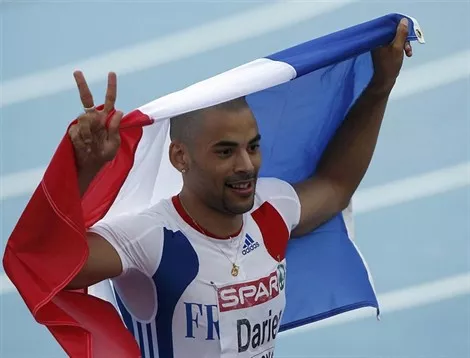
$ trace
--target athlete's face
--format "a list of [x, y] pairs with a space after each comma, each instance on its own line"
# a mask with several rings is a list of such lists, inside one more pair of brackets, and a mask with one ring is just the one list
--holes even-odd
[[200, 130], [194, 141], [191, 157], [191, 162], [185, 177], [185, 185], [189, 185], [202, 201], [214, 209], [230, 214], [240, 214], [249, 211], [253, 206], [256, 181], [261, 163], [261, 155], [259, 149], [260, 138], [256, 121], [250, 109], [246, 108], [235, 112], [219, 110], [210, 110], [204, 113]]

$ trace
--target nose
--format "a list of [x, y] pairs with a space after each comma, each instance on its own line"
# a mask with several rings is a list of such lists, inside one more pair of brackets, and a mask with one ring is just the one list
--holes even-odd
[[244, 151], [240, 151], [240, 152], [236, 159], [234, 171], [237, 172], [252, 172], [254, 169], [254, 165], [252, 159], [252, 158], [248, 152], [243, 150]]

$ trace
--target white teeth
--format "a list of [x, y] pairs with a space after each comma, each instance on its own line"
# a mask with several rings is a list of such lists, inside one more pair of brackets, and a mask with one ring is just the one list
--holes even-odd
[[248, 188], [250, 184], [249, 183], [245, 183], [243, 184], [236, 184], [232, 185], [233, 188], [238, 189], [246, 189]]

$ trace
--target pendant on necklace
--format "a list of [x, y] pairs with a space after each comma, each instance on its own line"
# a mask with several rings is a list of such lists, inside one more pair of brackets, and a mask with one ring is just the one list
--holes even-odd
[[237, 276], [239, 272], [239, 267], [235, 264], [234, 263], [231, 271], [232, 276]]

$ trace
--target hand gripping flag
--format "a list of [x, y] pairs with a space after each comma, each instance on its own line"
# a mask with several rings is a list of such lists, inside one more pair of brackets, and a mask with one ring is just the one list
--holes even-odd
[[[401, 14], [390, 14], [302, 44], [248, 63], [151, 102], [127, 114], [121, 124], [122, 145], [115, 159], [103, 168], [81, 200], [79, 193], [72, 145], [67, 135], [61, 141], [45, 173], [9, 239], [3, 259], [5, 271], [18, 290], [36, 320], [47, 327], [69, 356], [90, 358], [133, 357], [142, 356], [133, 337], [125, 328], [108, 281], [99, 283], [86, 292], [64, 291], [64, 287], [81, 268], [88, 254], [85, 238], [86, 229], [102, 218], [131, 210], [137, 211], [178, 192], [182, 184], [179, 173], [168, 163], [169, 117], [245, 96], [258, 122], [262, 137], [263, 162], [260, 175], [277, 177], [292, 183], [305, 179], [313, 174], [323, 150], [352, 105], [367, 85], [373, 72], [370, 51], [378, 46], [389, 44], [394, 37]], [[350, 211], [346, 210], [305, 237], [289, 242], [287, 256], [289, 275], [286, 283], [287, 304], [280, 331], [290, 329], [362, 307], [371, 307], [380, 310], [367, 267], [352, 239], [352, 233], [348, 224]], [[424, 43], [423, 35], [416, 20], [410, 17], [409, 40]]]

